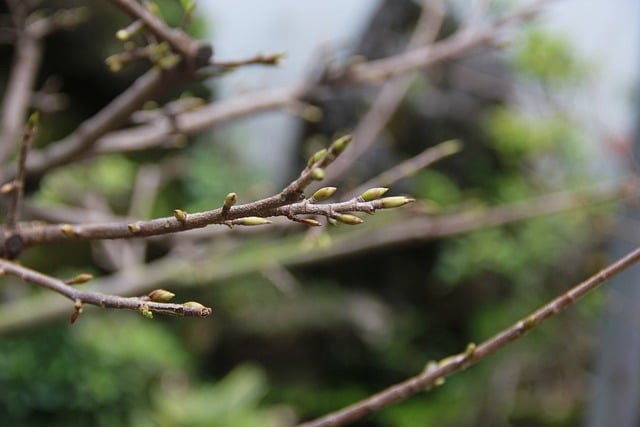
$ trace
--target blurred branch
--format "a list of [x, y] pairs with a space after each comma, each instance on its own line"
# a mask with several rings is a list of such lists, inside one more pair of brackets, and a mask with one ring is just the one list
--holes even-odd
[[145, 28], [162, 40], [167, 41], [175, 51], [180, 54], [190, 67], [195, 70], [208, 64], [213, 51], [209, 44], [191, 39], [185, 32], [178, 28], [170, 28], [160, 19], [149, 10], [132, 0], [111, 0], [111, 2], [135, 19], [139, 19], [144, 24]]
[[388, 388], [361, 401], [315, 420], [300, 424], [300, 427], [333, 427], [342, 426], [363, 418], [380, 410], [385, 407], [404, 400], [409, 397], [444, 383], [445, 378], [457, 372], [461, 371], [503, 348], [508, 344], [522, 337], [546, 320], [561, 312], [589, 292], [595, 289], [612, 277], [622, 272], [640, 261], [640, 247], [596, 274], [562, 294], [534, 312], [480, 344], [470, 343], [464, 352], [444, 358], [438, 362], [429, 362], [423, 372], [402, 382]]
[[[328, 176], [330, 182], [339, 179], [352, 167], [354, 162], [375, 143], [376, 139], [392, 117], [400, 105], [416, 74], [417, 68], [409, 70], [400, 78], [389, 81], [383, 83], [375, 99], [366, 113], [359, 121], [354, 133], [355, 142], [349, 152], [338, 160]], [[444, 10], [440, 1], [423, 1], [422, 11], [405, 52], [410, 52], [420, 46], [430, 46], [435, 42], [444, 18]]]
[[[323, 89], [323, 87], [303, 84], [297, 84], [288, 88], [263, 90], [241, 95], [204, 106], [196, 110], [178, 114], [172, 119], [162, 118], [145, 125], [108, 133], [103, 136], [88, 155], [97, 155], [103, 153], [139, 150], [162, 145], [170, 135], [175, 133], [192, 134], [219, 124], [258, 113], [279, 109], [287, 109], [306, 94]], [[437, 63], [461, 56], [476, 48], [496, 41], [504, 30], [524, 20], [530, 19], [540, 11], [545, 1], [538, 1], [513, 13], [488, 23], [482, 28], [464, 27], [448, 38], [380, 60], [361, 63], [340, 71], [332, 77], [332, 84], [373, 84], [432, 66]], [[379, 107], [391, 112], [391, 99], [398, 97], [380, 93], [379, 99], [388, 99], [389, 107], [380, 103]], [[379, 126], [375, 122], [371, 126], [362, 124], [363, 130], [356, 136], [360, 138], [365, 129], [367, 133], [378, 134], [368, 130]], [[415, 35], [415, 40], [424, 40], [428, 35], [418, 31]], [[373, 120], [374, 114], [373, 109], [369, 120]]]
[[[86, 16], [82, 8], [60, 11], [53, 15], [41, 17], [34, 19], [28, 19], [26, 11], [22, 13], [12, 13], [16, 28], [14, 46], [15, 58], [12, 65], [3, 100], [0, 121], [2, 132], [0, 138], [0, 164], [3, 164], [11, 153], [26, 118], [27, 111], [32, 95], [33, 88], [42, 57], [42, 39], [59, 28], [69, 28], [83, 21]], [[13, 6], [28, 7], [23, 4]]]

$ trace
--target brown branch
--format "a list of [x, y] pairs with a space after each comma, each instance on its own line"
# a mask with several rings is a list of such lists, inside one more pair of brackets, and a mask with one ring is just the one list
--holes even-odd
[[130, 0], [111, 0], [111, 2], [131, 16], [134, 19], [138, 19], [143, 22], [146, 29], [162, 40], [166, 41], [170, 44], [174, 51], [182, 55], [185, 60], [193, 70], [197, 69], [208, 64], [213, 51], [209, 44], [191, 39], [185, 32], [177, 28], [170, 28], [161, 20], [150, 11], [134, 1]]
[[[602, 187], [587, 190], [553, 194], [496, 207], [436, 217], [422, 217], [404, 220], [402, 225], [393, 224], [372, 229], [354, 228], [352, 232], [333, 237], [330, 247], [318, 247], [311, 251], [300, 251], [300, 240], [279, 243], [278, 250], [273, 250], [273, 242], [269, 242], [258, 258], [254, 258], [247, 264], [231, 257], [220, 263], [211, 263], [213, 255], [207, 250], [200, 257], [186, 258], [172, 254], [139, 268], [135, 267], [94, 281], [92, 287], [100, 291], [128, 295], [134, 295], [168, 284], [172, 286], [194, 286], [227, 279], [238, 275], [251, 273], [270, 266], [294, 267], [341, 259], [346, 255], [369, 252], [378, 248], [414, 242], [432, 240], [490, 227], [500, 226], [527, 219], [580, 209], [620, 199], [629, 193], [635, 201], [637, 197], [633, 186]], [[47, 320], [59, 317], [67, 312], [69, 306], [59, 303], [58, 298], [39, 295], [0, 305], [0, 336], [19, 331]]]
[[[162, 145], [172, 133], [192, 134], [222, 123], [258, 113], [280, 109], [286, 109], [308, 93], [326, 89], [322, 87], [297, 84], [289, 88], [261, 90], [211, 104], [194, 111], [185, 112], [174, 117], [174, 121], [163, 118], [148, 124], [106, 134], [96, 144], [95, 148], [87, 155], [96, 155], [108, 152], [119, 152], [139, 150]], [[385, 79], [395, 78], [414, 71], [427, 68], [435, 64], [464, 54], [480, 46], [492, 43], [500, 32], [516, 23], [530, 18], [538, 12], [544, 2], [538, 1], [531, 5], [490, 23], [480, 30], [462, 29], [450, 37], [425, 47], [419, 48], [381, 60], [362, 63], [354, 66], [341, 76], [349, 84], [370, 84], [379, 82], [383, 73]]]
[[300, 424], [300, 427], [335, 427], [342, 426], [363, 418], [388, 406], [402, 401], [411, 396], [441, 384], [446, 377], [463, 370], [501, 349], [510, 343], [522, 337], [546, 320], [562, 311], [571, 305], [581, 297], [600, 286], [601, 284], [640, 261], [640, 247], [581, 283], [577, 285], [511, 326], [478, 345], [471, 343], [463, 353], [457, 354], [427, 365], [426, 369], [421, 373], [371, 396], [361, 401], [315, 420]]
[[38, 120], [38, 113], [34, 113], [29, 119], [24, 129], [20, 154], [18, 161], [18, 171], [16, 179], [13, 183], [12, 202], [6, 220], [6, 224], [7, 230], [13, 231], [16, 227], [20, 214], [22, 201], [24, 196], [24, 187], [26, 171], [26, 160], [34, 139]]
[[[163, 71], [154, 68], [138, 78], [132, 86], [122, 93], [95, 115], [81, 124], [74, 132], [63, 139], [48, 146], [45, 150], [32, 152], [27, 163], [27, 174], [32, 175], [41, 175], [59, 166], [67, 164], [75, 160], [85, 152], [91, 149], [98, 138], [124, 123], [134, 111], [138, 110], [146, 101], [154, 97], [167, 87], [172, 78], [176, 78], [181, 75], [177, 70]], [[8, 181], [16, 172], [5, 172], [2, 176], [2, 181]]]
[[[390, 81], [384, 82], [371, 106], [359, 122], [354, 132], [356, 142], [348, 153], [340, 158], [327, 177], [330, 182], [337, 180], [352, 168], [354, 162], [374, 144], [379, 134], [385, 127], [396, 111], [403, 100], [407, 91], [414, 79], [416, 69], [412, 69], [401, 78]], [[430, 46], [435, 41], [444, 18], [441, 2], [425, 1], [422, 7], [422, 11], [405, 52], [409, 52], [420, 46]]]
[[69, 285], [63, 281], [0, 258], [0, 274], [9, 274], [58, 293], [73, 301], [77, 310], [81, 309], [82, 304], [89, 304], [105, 308], [138, 310], [148, 317], [150, 312], [192, 317], [206, 317], [211, 313], [212, 309], [195, 302], [181, 304], [152, 301], [149, 296], [139, 297], [123, 297], [95, 292], [82, 290]]

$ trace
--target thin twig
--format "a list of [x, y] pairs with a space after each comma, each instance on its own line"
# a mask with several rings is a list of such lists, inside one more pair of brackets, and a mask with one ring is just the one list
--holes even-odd
[[417, 155], [400, 163], [366, 182], [348, 193], [347, 197], [353, 197], [365, 191], [370, 188], [379, 187], [388, 187], [400, 180], [413, 175], [420, 170], [444, 158], [457, 153], [461, 150], [462, 143], [457, 140], [449, 140], [432, 147], [426, 149]]
[[235, 69], [242, 66], [251, 65], [259, 65], [278, 66], [285, 54], [283, 53], [277, 53], [273, 54], [258, 54], [252, 57], [238, 60], [212, 60], [210, 64], [215, 67], [219, 67], [227, 71]]
[[142, 21], [147, 29], [160, 39], [168, 42], [174, 50], [176, 52], [182, 55], [186, 62], [190, 64], [192, 68], [197, 69], [208, 64], [212, 53], [212, 47], [208, 44], [191, 39], [183, 30], [176, 28], [170, 28], [161, 20], [151, 12], [136, 2], [131, 0], [111, 0], [111, 2], [134, 18]]
[[392, 386], [361, 401], [312, 421], [303, 423], [298, 427], [335, 427], [342, 426], [363, 418], [385, 407], [404, 400], [409, 397], [443, 383], [444, 378], [461, 371], [503, 348], [508, 344], [522, 337], [546, 320], [564, 310], [581, 297], [600, 286], [601, 284], [640, 261], [640, 247], [581, 283], [577, 285], [511, 326], [478, 345], [471, 343], [463, 353], [450, 356], [440, 361], [428, 364], [423, 372], [402, 382]]
[[76, 304], [76, 309], [79, 310], [82, 304], [89, 304], [105, 308], [138, 310], [144, 313], [153, 312], [192, 317], [206, 317], [211, 313], [212, 309], [197, 303], [188, 303], [182, 304], [158, 302], [150, 300], [148, 296], [142, 297], [123, 297], [95, 292], [82, 290], [67, 284], [63, 281], [0, 258], [0, 274], [9, 274], [20, 278], [26, 281], [46, 288], [65, 296]]
[[[306, 94], [322, 88], [299, 84], [287, 88], [262, 90], [210, 104], [196, 110], [183, 113], [175, 116], [175, 127], [167, 118], [160, 119], [145, 125], [108, 133], [97, 142], [95, 148], [86, 155], [97, 155], [102, 153], [140, 150], [161, 145], [173, 133], [193, 134], [221, 123], [272, 110], [285, 109]], [[448, 38], [426, 47], [414, 49], [407, 52], [388, 57], [384, 60], [373, 61], [355, 65], [343, 78], [348, 79], [349, 84], [369, 84], [379, 82], [382, 74], [385, 79], [395, 78], [400, 76], [464, 54], [480, 46], [489, 44], [494, 40], [495, 34], [516, 23], [534, 16], [540, 9], [545, 1], [540, 1], [488, 24], [483, 30], [474, 31], [462, 29]]]
[[16, 179], [14, 182], [14, 188], [12, 200], [6, 220], [6, 226], [8, 231], [14, 231], [21, 212], [21, 205], [23, 200], [26, 171], [26, 161], [32, 145], [36, 130], [38, 119], [38, 113], [34, 113], [29, 119], [24, 129], [20, 154], [18, 161], [18, 171]]
[[[380, 89], [369, 109], [359, 122], [353, 134], [356, 142], [348, 153], [337, 161], [327, 178], [330, 183], [342, 177], [352, 167], [354, 162], [374, 144], [378, 136], [392, 117], [405, 97], [406, 93], [414, 79], [417, 69], [413, 69], [401, 78], [385, 82]], [[444, 17], [444, 13], [441, 2], [424, 1], [420, 17], [405, 51], [410, 52], [420, 46], [429, 46], [433, 44], [440, 30]]]

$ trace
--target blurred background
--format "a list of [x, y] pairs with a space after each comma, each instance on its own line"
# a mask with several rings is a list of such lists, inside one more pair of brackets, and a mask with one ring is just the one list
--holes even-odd
[[[128, 268], [126, 254], [141, 251], [150, 271], [167, 257], [195, 256], [194, 271], [161, 283], [185, 301], [197, 300], [215, 308], [206, 320], [157, 317], [150, 322], [136, 313], [89, 310], [70, 328], [67, 313], [14, 327], [0, 315], [0, 420], [7, 426], [286, 426], [335, 410], [421, 371], [428, 362], [462, 351], [469, 342], [483, 341], [605, 265], [628, 246], [637, 245], [634, 206], [609, 203], [439, 238], [417, 237], [375, 246], [371, 240], [384, 237], [406, 214], [439, 217], [526, 201], [543, 194], [618, 184], [637, 170], [635, 155], [640, 27], [640, 4], [635, 1], [568, 0], [549, 2], [537, 19], [506, 34], [501, 45], [482, 48], [414, 75], [403, 98], [367, 153], [337, 181], [342, 195], [396, 164], [448, 139], [461, 139], [463, 151], [392, 185], [391, 194], [410, 194], [418, 201], [405, 212], [381, 212], [356, 230], [328, 227], [314, 233], [279, 225], [262, 232], [212, 230], [144, 243], [110, 242], [45, 246], [28, 250], [20, 262], [60, 278], [88, 271], [102, 278]], [[446, 385], [386, 409], [355, 425], [367, 426], [559, 426], [638, 425], [639, 339], [637, 331], [634, 270], [617, 282], [612, 293], [597, 292], [520, 341], [474, 367], [447, 380]], [[178, 207], [189, 212], [216, 208], [231, 190], [244, 202], [273, 194], [298, 174], [308, 156], [340, 134], [355, 130], [375, 100], [377, 88], [361, 85], [308, 93], [304, 99], [323, 113], [310, 121], [283, 110], [225, 124], [151, 150], [102, 156], [56, 170], [32, 184], [27, 207], [35, 218], [38, 206], [89, 208], [105, 215], [129, 215], [136, 199], [138, 217], [160, 217]], [[359, 54], [371, 60], [403, 51], [420, 14], [420, 3], [410, 0], [300, 2], [295, 0], [264, 1], [200, 1], [191, 33], [212, 41], [217, 59], [240, 59], [263, 53], [285, 52], [281, 67], [249, 67], [177, 90], [157, 103], [188, 96], [213, 101], [267, 88], [285, 88], [301, 82], [323, 82], [331, 66], [346, 64]], [[121, 49], [113, 33], [129, 23], [109, 2], [43, 1], [45, 9], [84, 5], [90, 14], [85, 25], [47, 37], [38, 85], [59, 91], [60, 108], [45, 115], [36, 144], [41, 147], [69, 133], [126, 88], [145, 67], [132, 66], [115, 75], [104, 65], [105, 58]], [[0, 279], [0, 312], [18, 301], [41, 296], [41, 291], [5, 277]], [[469, 1], [444, 2], [446, 14], [439, 38], [452, 34], [470, 14]], [[179, 1], [157, 1], [166, 20], [176, 25], [183, 15]], [[8, 44], [0, 45], [0, 77], [4, 90], [14, 52]], [[488, 1], [487, 15], [498, 16], [523, 2]], [[153, 181], [155, 190], [142, 204], [137, 183]]]

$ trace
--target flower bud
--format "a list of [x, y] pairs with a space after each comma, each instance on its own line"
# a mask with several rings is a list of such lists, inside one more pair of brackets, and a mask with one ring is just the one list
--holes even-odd
[[327, 153], [327, 149], [325, 148], [318, 151], [313, 155], [309, 158], [308, 162], [307, 167], [311, 167], [314, 164], [321, 160]]
[[323, 169], [321, 168], [314, 168], [313, 170], [312, 168], [311, 175], [312, 179], [316, 180], [320, 180], [324, 179], [325, 175], [325, 173]]
[[334, 155], [338, 155], [342, 153], [347, 147], [351, 141], [352, 140], [352, 136], [350, 135], [346, 135], [338, 139], [333, 142], [330, 148], [330, 150]]
[[185, 211], [178, 209], [174, 209], [174, 216], [178, 221], [182, 222], [186, 221], [187, 217], [187, 213]]
[[155, 289], [148, 294], [148, 296], [151, 301], [158, 302], [168, 302], [175, 297], [175, 294], [171, 292], [164, 289]]
[[380, 199], [381, 208], [386, 209], [395, 208], [403, 206], [414, 201], [414, 199], [409, 198], [402, 196], [395, 196], [393, 197], [388, 197]]
[[337, 188], [335, 187], [324, 187], [319, 189], [313, 194], [312, 198], [316, 201], [323, 201], [329, 198], [336, 192]]
[[389, 189], [384, 187], [381, 187], [377, 188], [372, 188], [367, 190], [363, 193], [361, 195], [362, 200], [366, 202], [378, 199], [384, 195], [388, 190]]
[[363, 221], [362, 219], [356, 216], [348, 214], [342, 214], [335, 218], [335, 219], [340, 222], [349, 225], [358, 225], [364, 222]]
[[264, 218], [252, 216], [253, 217], [250, 217], [240, 218], [237, 223], [238, 225], [252, 226], [269, 224], [272, 222]]

